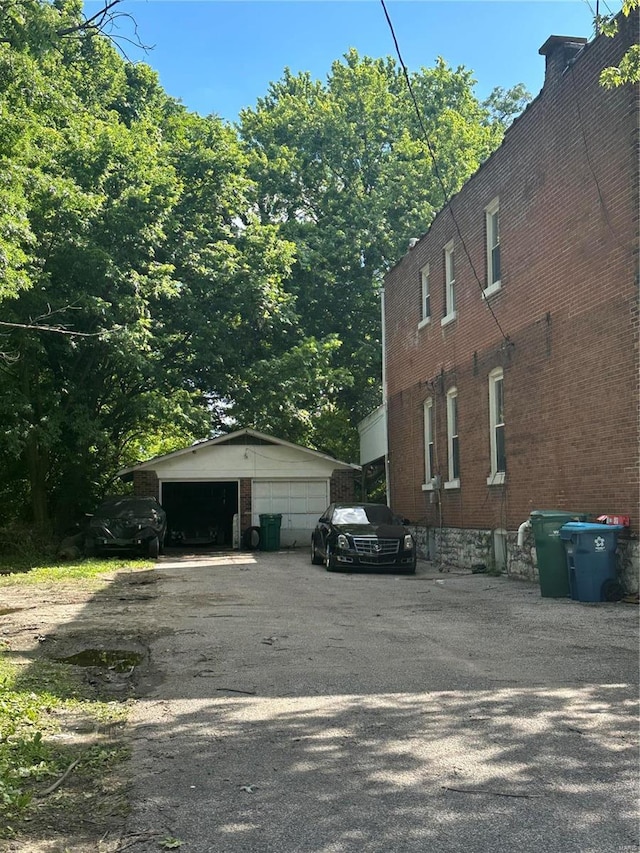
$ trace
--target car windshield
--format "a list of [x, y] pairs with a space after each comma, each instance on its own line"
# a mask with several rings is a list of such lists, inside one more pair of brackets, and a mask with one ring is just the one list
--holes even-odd
[[119, 499], [112, 499], [104, 502], [96, 511], [95, 515], [99, 518], [113, 518], [136, 517], [146, 518], [153, 517], [156, 512], [156, 505], [151, 500], [127, 497]]
[[366, 506], [336, 507], [333, 514], [332, 521], [335, 524], [394, 524], [394, 518], [390, 508], [384, 505], [372, 505]]

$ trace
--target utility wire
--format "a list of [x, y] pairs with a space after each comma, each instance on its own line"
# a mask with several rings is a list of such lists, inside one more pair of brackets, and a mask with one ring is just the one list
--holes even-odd
[[586, 161], [596, 188], [599, 201], [604, 217], [607, 226], [612, 236], [619, 247], [625, 249], [627, 248], [620, 238], [613, 226], [610, 218], [609, 213], [591, 156], [585, 130], [585, 124], [583, 118], [579, 97], [578, 89], [575, 78], [573, 62], [570, 62], [569, 69], [581, 135], [584, 148]]
[[482, 295], [483, 300], [490, 312], [496, 325], [500, 332], [505, 343], [510, 343], [510, 337], [505, 334], [491, 305], [484, 296], [484, 287], [478, 275], [468, 250], [459, 225], [453, 210], [450, 197], [439, 170], [435, 152], [426, 129], [419, 106], [416, 99], [406, 65], [403, 59], [393, 25], [384, 0], [380, 0], [391, 34], [409, 93], [413, 103], [419, 124], [423, 134], [433, 165], [434, 173], [442, 191], [446, 206], [448, 206], [457, 234]]

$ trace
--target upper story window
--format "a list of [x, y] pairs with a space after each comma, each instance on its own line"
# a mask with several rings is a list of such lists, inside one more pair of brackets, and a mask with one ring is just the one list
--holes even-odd
[[427, 265], [420, 271], [421, 285], [421, 313], [420, 326], [426, 325], [431, 319], [431, 306], [430, 283], [430, 279], [429, 266]]
[[489, 417], [491, 460], [491, 473], [487, 480], [488, 485], [494, 485], [503, 483], [505, 479], [506, 466], [505, 443], [504, 396], [503, 368], [498, 368], [489, 373]]
[[441, 325], [446, 325], [456, 319], [455, 268], [454, 244], [452, 239], [444, 248], [445, 278], [445, 315], [441, 321]]
[[444, 484], [445, 488], [458, 488], [460, 484], [459, 449], [457, 388], [450, 388], [447, 393], [447, 426], [448, 448], [448, 481]]
[[499, 198], [495, 198], [485, 210], [486, 237], [487, 245], [486, 249], [487, 265], [487, 283], [484, 292], [485, 297], [489, 295], [501, 287], [500, 231]]
[[425, 467], [425, 488], [429, 489], [433, 488], [432, 481], [434, 477], [435, 470], [434, 466], [435, 438], [434, 410], [433, 401], [430, 397], [424, 403], [424, 445]]

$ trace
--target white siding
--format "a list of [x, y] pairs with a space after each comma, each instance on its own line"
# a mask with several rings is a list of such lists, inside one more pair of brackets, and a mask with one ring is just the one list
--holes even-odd
[[360, 436], [360, 464], [363, 465], [386, 456], [387, 452], [387, 429], [386, 406], [382, 405], [357, 425]]
[[341, 464], [304, 451], [279, 445], [248, 445], [224, 445], [195, 448], [190, 452], [158, 461], [153, 467], [157, 471], [159, 478], [166, 481], [233, 480], [241, 478], [290, 479], [293, 473], [300, 478], [330, 478], [334, 469]]

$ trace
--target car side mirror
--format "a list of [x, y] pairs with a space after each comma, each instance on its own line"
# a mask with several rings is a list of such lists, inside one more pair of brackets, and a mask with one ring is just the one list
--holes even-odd
[[402, 520], [402, 524], [405, 526], [412, 524], [408, 518], [403, 518]]
[[322, 515], [319, 519], [319, 523], [327, 523], [328, 520], [327, 517], [323, 516]]

